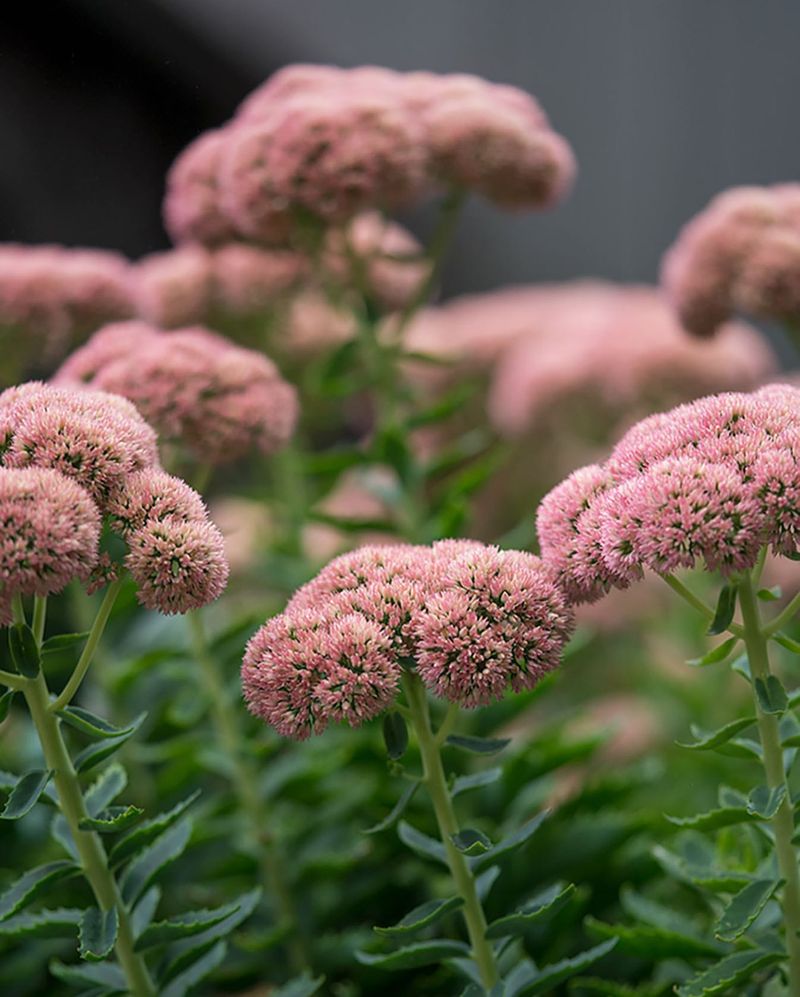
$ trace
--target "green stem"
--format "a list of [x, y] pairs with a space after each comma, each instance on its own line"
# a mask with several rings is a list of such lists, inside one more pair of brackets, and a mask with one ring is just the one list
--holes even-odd
[[[763, 752], [763, 761], [769, 787], [785, 787], [785, 796], [772, 821], [780, 873], [785, 882], [782, 895], [787, 950], [789, 955], [790, 993], [800, 995], [800, 879], [797, 856], [792, 841], [794, 830], [793, 810], [790, 791], [784, 767], [778, 717], [763, 712], [754, 688], [754, 696], [759, 734]], [[767, 640], [761, 627], [760, 615], [752, 578], [748, 572], [739, 585], [739, 599], [744, 627], [744, 638], [753, 679], [765, 680], [770, 674]]]
[[129, 913], [123, 901], [116, 881], [109, 868], [106, 854], [97, 833], [80, 830], [80, 823], [88, 817], [78, 778], [61, 733], [59, 722], [51, 711], [47, 686], [42, 672], [35, 679], [25, 680], [23, 692], [36, 728], [47, 766], [52, 770], [61, 810], [67, 822], [78, 853], [82, 868], [101, 910], [117, 909], [118, 931], [115, 949], [131, 994], [135, 997], [153, 997], [157, 992], [141, 955], [135, 952], [135, 939]]
[[117, 579], [109, 585], [91, 628], [84, 649], [74, 670], [64, 689], [50, 705], [49, 709], [54, 713], [68, 705], [78, 690], [89, 668], [115, 602], [123, 583], [121, 579]]
[[282, 921], [288, 932], [287, 945], [292, 967], [297, 973], [309, 968], [309, 961], [300, 932], [299, 923], [293, 900], [284, 876], [282, 862], [268, 831], [268, 819], [258, 792], [258, 775], [251, 766], [240, 736], [242, 719], [231, 707], [228, 691], [209, 650], [201, 615], [197, 611], [187, 614], [193, 650], [210, 703], [210, 714], [217, 744], [225, 755], [233, 781], [234, 791], [249, 826], [249, 834], [258, 859], [262, 882], [278, 903]]
[[499, 982], [499, 974], [491, 944], [486, 938], [487, 921], [477, 892], [475, 879], [465, 857], [455, 846], [452, 839], [459, 829], [442, 763], [439, 747], [432, 729], [425, 687], [415, 674], [407, 671], [402, 679], [423, 763], [424, 780], [433, 805], [448, 864], [458, 892], [464, 902], [463, 912], [471, 945], [473, 959], [478, 967], [483, 985], [487, 991]]
[[33, 624], [32, 628], [37, 644], [41, 645], [43, 641], [46, 618], [47, 606], [47, 597], [35, 596], [34, 607]]
[[791, 600], [782, 611], [766, 624], [763, 628], [764, 635], [768, 637], [771, 636], [780, 630], [793, 619], [800, 609], [800, 591]]

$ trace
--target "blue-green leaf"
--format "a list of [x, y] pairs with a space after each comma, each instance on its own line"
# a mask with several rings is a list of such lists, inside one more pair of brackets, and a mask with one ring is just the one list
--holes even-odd
[[6, 919], [47, 890], [51, 886], [60, 881], [80, 873], [80, 868], [70, 861], [56, 861], [45, 864], [27, 872], [6, 890], [0, 897], [0, 920]]
[[74, 937], [84, 913], [83, 910], [70, 908], [40, 910], [34, 913], [19, 913], [0, 922], [0, 937]]
[[746, 808], [748, 813], [766, 820], [772, 819], [782, 803], [786, 795], [786, 785], [782, 785], [772, 788], [765, 786], [760, 786], [753, 789], [748, 798]]
[[161, 997], [183, 997], [189, 990], [213, 972], [224, 960], [228, 948], [224, 941], [219, 941], [200, 955], [198, 959], [173, 978], [167, 986], [159, 991]]
[[380, 935], [391, 936], [403, 935], [415, 932], [432, 924], [451, 911], [463, 905], [463, 898], [455, 896], [441, 900], [431, 900], [416, 907], [402, 918], [397, 924], [387, 927], [374, 927], [373, 930]]
[[383, 732], [384, 740], [389, 757], [394, 760], [401, 758], [405, 753], [409, 742], [407, 727], [403, 716], [394, 710], [385, 714], [383, 721]]
[[[116, 762], [106, 767], [84, 795], [84, 801], [89, 817], [97, 817], [125, 788], [127, 784], [127, 775], [123, 767]], [[51, 832], [55, 840], [77, 861], [79, 857], [67, 823], [62, 814], [57, 814], [53, 819]]]
[[585, 919], [586, 932], [594, 939], [615, 939], [619, 944], [619, 951], [631, 955], [656, 960], [673, 958], [690, 959], [700, 957], [719, 956], [727, 951], [726, 947], [714, 940], [700, 935], [686, 929], [680, 931], [650, 924], [637, 924], [629, 925], [604, 923], [590, 916]]
[[546, 994], [553, 993], [556, 986], [565, 980], [583, 971], [593, 965], [617, 946], [617, 939], [610, 939], [571, 958], [564, 959], [556, 963], [541, 968], [532, 982], [524, 986], [516, 992], [516, 997], [533, 997], [538, 994]]
[[8, 644], [12, 662], [17, 671], [28, 678], [35, 678], [39, 673], [41, 665], [41, 658], [38, 643], [30, 627], [24, 623], [17, 623], [8, 628]]
[[732, 826], [737, 824], [750, 822], [756, 819], [755, 815], [742, 807], [722, 807], [715, 810], [683, 818], [666, 815], [666, 819], [672, 824], [681, 828], [702, 831], [716, 830], [725, 827]]
[[733, 620], [736, 608], [737, 594], [736, 585], [726, 584], [721, 589], [714, 616], [707, 631], [708, 636], [719, 635], [727, 630]]
[[454, 797], [471, 790], [484, 787], [493, 783], [502, 777], [502, 767], [496, 767], [467, 775], [458, 777], [454, 780], [451, 791], [451, 796]]
[[313, 997], [319, 990], [325, 981], [324, 977], [313, 978], [307, 973], [290, 981], [274, 991], [271, 997]]
[[693, 725], [690, 729], [696, 741], [690, 743], [678, 742], [679, 746], [692, 750], [711, 750], [729, 741], [744, 730], [753, 725], [756, 721], [755, 715], [738, 719], [729, 723], [713, 732], [706, 732]]
[[110, 807], [104, 810], [96, 817], [89, 817], [81, 820], [79, 826], [83, 830], [92, 830], [101, 833], [117, 833], [127, 828], [138, 820], [145, 811], [134, 805]]
[[42, 664], [45, 670], [71, 668], [76, 664], [89, 633], [83, 633], [61, 634], [50, 637], [42, 644], [41, 651]]
[[766, 679], [756, 678], [754, 684], [757, 697], [761, 711], [768, 715], [782, 716], [788, 707], [788, 697], [779, 679], [774, 675], [769, 675]]
[[715, 936], [724, 941], [733, 942], [744, 934], [762, 911], [775, 892], [782, 884], [783, 880], [771, 879], [760, 879], [747, 884], [730, 900], [715, 926]]
[[74, 765], [77, 772], [82, 773], [88, 771], [109, 757], [125, 744], [135, 732], [145, 719], [147, 713], [141, 713], [121, 735], [109, 737], [89, 745], [77, 754], [74, 760]]
[[687, 664], [693, 667], [705, 667], [725, 661], [734, 651], [739, 642], [739, 638], [734, 636], [727, 639], [701, 657], [688, 660]]
[[56, 713], [63, 721], [85, 734], [96, 739], [114, 738], [133, 733], [135, 726], [120, 728], [80, 707], [74, 706], [68, 706]]
[[514, 913], [499, 918], [490, 923], [486, 931], [486, 939], [495, 939], [513, 935], [523, 934], [531, 925], [553, 915], [564, 907], [575, 891], [574, 883], [566, 885], [557, 883], [538, 893]]
[[417, 779], [410, 783], [404, 790], [396, 805], [388, 815], [378, 823], [369, 828], [365, 829], [362, 833], [367, 834], [372, 834], [380, 832], [387, 829], [393, 825], [403, 813], [422, 782]]
[[155, 885], [148, 889], [134, 907], [131, 914], [131, 920], [134, 937], [138, 938], [151, 923], [161, 898], [161, 890], [159, 886]]
[[169, 943], [199, 934], [223, 921], [240, 909], [240, 902], [234, 902], [217, 908], [192, 911], [164, 921], [153, 923], [142, 932], [136, 943], [136, 950], [142, 950], [152, 946]]
[[128, 994], [128, 986], [124, 973], [118, 964], [108, 961], [95, 964], [74, 964], [66, 965], [54, 959], [49, 965], [50, 972], [57, 978], [66, 983], [76, 986], [88, 984], [93, 988], [101, 988], [102, 993], [115, 993]]
[[118, 928], [118, 917], [116, 907], [104, 912], [95, 906], [86, 910], [81, 921], [79, 931], [80, 956], [86, 960], [94, 962], [104, 960], [113, 948], [116, 941]]
[[130, 832], [118, 841], [110, 851], [109, 860], [112, 865], [117, 865], [134, 855], [152, 842], [177, 821], [198, 798], [201, 790], [196, 791], [169, 810], [141, 823], [136, 829]]
[[549, 814], [548, 811], [543, 811], [514, 832], [504, 838], [483, 854], [472, 860], [473, 869], [482, 869], [489, 865], [493, 864], [499, 859], [525, 845], [540, 827]]
[[451, 840], [457, 849], [465, 855], [473, 856], [486, 853], [492, 846], [491, 840], [482, 832], [476, 829], [468, 828], [455, 833], [450, 836]]
[[422, 942], [407, 946], [389, 953], [379, 954], [356, 951], [355, 955], [358, 962], [364, 965], [390, 970], [405, 970], [433, 964], [458, 956], [465, 956], [469, 954], [468, 946], [460, 942], [444, 940]]
[[398, 835], [401, 841], [422, 857], [429, 858], [447, 865], [446, 851], [443, 844], [419, 831], [405, 821], [401, 821], [398, 826]]
[[33, 770], [21, 777], [12, 791], [0, 816], [1, 819], [10, 820], [16, 820], [28, 813], [40, 798], [52, 776], [52, 771]]
[[511, 738], [486, 738], [464, 735], [449, 735], [446, 739], [446, 744], [473, 753], [485, 755], [495, 754], [503, 750], [510, 742]]
[[136, 901], [162, 869], [181, 855], [190, 839], [192, 828], [190, 819], [186, 818], [165, 832], [135, 858], [127, 868], [121, 880], [120, 886], [123, 899], [128, 906]]
[[677, 997], [711, 997], [715, 995], [728, 994], [735, 987], [749, 979], [752, 974], [758, 970], [782, 961], [785, 957], [783, 953], [756, 949], [732, 953], [709, 968], [699, 973], [676, 989]]

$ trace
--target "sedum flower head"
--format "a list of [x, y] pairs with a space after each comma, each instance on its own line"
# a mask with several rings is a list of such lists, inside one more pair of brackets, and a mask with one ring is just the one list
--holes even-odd
[[202, 497], [184, 481], [158, 468], [149, 468], [130, 475], [112, 492], [107, 503], [107, 512], [116, 528], [125, 535], [139, 530], [149, 523], [160, 523], [167, 519], [189, 522], [204, 522], [208, 517], [208, 511]]

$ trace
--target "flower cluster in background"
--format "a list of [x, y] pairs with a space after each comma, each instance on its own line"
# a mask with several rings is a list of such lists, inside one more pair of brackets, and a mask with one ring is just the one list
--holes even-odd
[[687, 223], [663, 260], [662, 283], [685, 328], [696, 336], [709, 337], [733, 314], [739, 312], [796, 326], [800, 313], [800, 184], [787, 183], [766, 187], [743, 187], [731, 188], [716, 196], [703, 211]]

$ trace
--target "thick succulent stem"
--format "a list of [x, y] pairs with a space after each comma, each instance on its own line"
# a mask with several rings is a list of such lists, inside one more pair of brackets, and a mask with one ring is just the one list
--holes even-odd
[[459, 829], [441, 759], [439, 742], [432, 729], [425, 687], [415, 674], [407, 672], [404, 677], [404, 685], [412, 724], [415, 731], [423, 763], [424, 780], [434, 809], [449, 868], [458, 892], [464, 902], [463, 911], [471, 946], [473, 959], [478, 967], [482, 982], [487, 991], [499, 982], [499, 974], [491, 944], [486, 938], [487, 921], [478, 895], [475, 878], [465, 857], [456, 847], [452, 839]]

